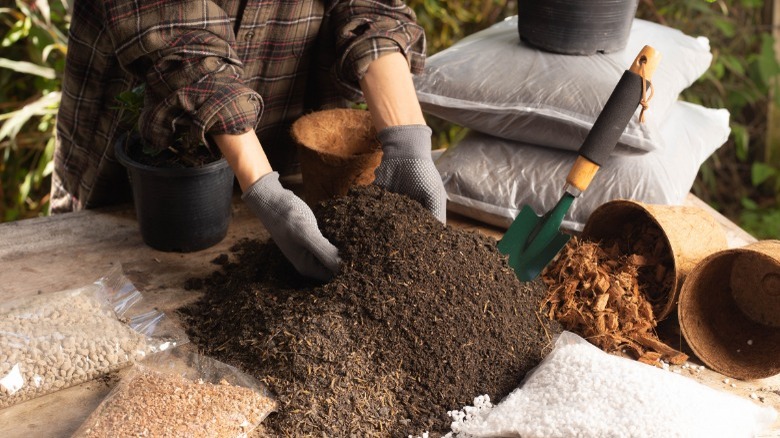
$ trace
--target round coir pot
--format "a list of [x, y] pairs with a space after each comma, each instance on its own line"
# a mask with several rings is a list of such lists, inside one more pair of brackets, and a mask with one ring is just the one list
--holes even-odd
[[614, 200], [601, 205], [590, 215], [582, 233], [583, 238], [589, 240], [631, 244], [641, 238], [637, 233], [644, 233], [654, 236], [656, 240], [652, 246], [648, 245], [644, 248], [648, 253], [639, 255], [668, 262], [669, 266], [650, 266], [660, 275], [664, 275], [665, 281], [657, 283], [664, 285], [661, 290], [653, 290], [648, 298], [653, 306], [654, 316], [660, 321], [670, 316], [677, 308], [679, 291], [690, 271], [702, 260], [711, 254], [727, 248], [727, 240], [724, 230], [709, 213], [699, 207], [685, 206], [655, 205], [626, 200]]
[[536, 47], [551, 52], [575, 55], [592, 55], [598, 53], [609, 53], [621, 50], [626, 46], [639, 0], [543, 0], [518, 0], [518, 30], [522, 40]]
[[374, 170], [380, 165], [382, 154], [381, 145], [377, 138], [369, 111], [356, 109], [331, 109], [312, 113], [304, 116], [295, 121], [291, 129], [292, 136], [299, 148], [304, 200], [310, 205], [314, 205], [323, 200], [346, 195], [350, 187], [371, 184], [375, 178]]
[[753, 243], [744, 247], [730, 249], [717, 252], [700, 262], [690, 274], [680, 292], [678, 312], [681, 330], [686, 341], [699, 359], [712, 369], [727, 376], [744, 380], [749, 380], [770, 377], [780, 373], [780, 240], [767, 240]]
[[225, 158], [197, 167], [156, 167], [140, 163], [129, 156], [126, 148], [134, 142], [140, 142], [140, 137], [125, 134], [119, 137], [115, 145], [116, 157], [127, 169], [132, 189], [135, 209], [142, 238], [147, 245], [158, 250], [172, 252], [189, 252], [201, 250], [219, 243], [226, 236], [231, 217], [231, 208], [234, 174]]

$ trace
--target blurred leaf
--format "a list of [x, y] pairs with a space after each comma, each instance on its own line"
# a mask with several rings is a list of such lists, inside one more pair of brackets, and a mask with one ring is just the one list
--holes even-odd
[[780, 66], [777, 61], [774, 50], [774, 39], [768, 34], [764, 33], [761, 37], [761, 51], [758, 57], [757, 63], [760, 76], [764, 84], [769, 84], [772, 78], [776, 76], [780, 71]]
[[710, 71], [716, 78], [723, 78], [725, 74], [726, 70], [726, 68], [725, 64], [722, 60], [718, 60], [721, 62], [717, 62], [712, 65]]
[[0, 121], [5, 120], [2, 126], [0, 126], [0, 141], [6, 138], [10, 138], [12, 143], [15, 143], [15, 138], [24, 126], [32, 117], [50, 114], [55, 114], [59, 105], [61, 94], [60, 92], [52, 92], [41, 97], [35, 101], [15, 111], [0, 115]]
[[1, 47], [8, 47], [12, 45], [21, 39], [27, 36], [30, 30], [32, 22], [29, 17], [25, 17], [25, 18], [18, 21], [13, 25], [0, 44]]
[[41, 13], [44, 20], [47, 25], [51, 25], [51, 11], [48, 0], [35, 0], [35, 4], [37, 8]]
[[756, 202], [749, 198], [745, 197], [741, 198], [741, 203], [743, 207], [749, 210], [754, 210], [758, 209], [758, 205]]
[[32, 186], [33, 173], [30, 170], [25, 176], [22, 183], [19, 185], [17, 199], [16, 201], [18, 205], [23, 205], [28, 197], [30, 193]]
[[9, 15], [16, 20], [21, 19], [24, 17], [17, 9], [9, 8], [0, 8], [0, 14], [7, 14]]
[[740, 214], [740, 222], [745, 230], [758, 239], [776, 239], [780, 234], [780, 208], [768, 208], [764, 209], [748, 209]]
[[742, 64], [744, 61], [740, 58], [736, 56], [732, 55], [724, 55], [719, 58], [725, 67], [726, 67], [731, 71], [741, 76], [745, 75], [745, 70]]
[[746, 161], [748, 156], [749, 142], [750, 144], [749, 136], [748, 132], [744, 125], [737, 123], [732, 123], [731, 127], [732, 133], [734, 140], [736, 157], [741, 161]]
[[772, 166], [761, 162], [755, 162], [751, 167], [751, 181], [754, 186], [759, 186], [770, 178], [774, 177], [778, 175], [778, 170]]
[[25, 61], [15, 61], [3, 58], [0, 58], [0, 68], [4, 68], [13, 70], [19, 73], [31, 74], [49, 79], [56, 79], [56, 73], [54, 69], [42, 66]]
[[724, 36], [730, 38], [734, 37], [735, 33], [736, 33], [734, 24], [731, 21], [724, 19], [717, 18], [713, 20], [714, 26], [718, 28]]
[[741, 0], [741, 4], [746, 7], [751, 8], [758, 8], [763, 7], [764, 4], [764, 0]]
[[4, 216], [4, 220], [8, 222], [16, 220], [20, 215], [18, 209], [14, 208], [6, 208]]
[[53, 135], [48, 141], [43, 153], [38, 162], [37, 170], [35, 174], [36, 178], [36, 184], [40, 184], [44, 179], [52, 174], [54, 167], [53, 157], [54, 155], [56, 140]]
[[41, 53], [41, 57], [43, 62], [47, 61], [52, 51], [57, 50], [65, 54], [67, 53], [67, 46], [59, 43], [51, 44], [44, 47]]

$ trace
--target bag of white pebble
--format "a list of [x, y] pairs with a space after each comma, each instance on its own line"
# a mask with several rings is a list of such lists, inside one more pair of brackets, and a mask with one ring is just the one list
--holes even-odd
[[117, 267], [92, 284], [73, 289], [27, 297], [0, 303], [0, 409], [91, 380], [127, 366], [138, 359], [188, 341], [182, 329], [177, 329], [159, 310], [140, 311], [142, 295], [122, 273], [121, 267]]
[[755, 436], [772, 425], [778, 415], [773, 408], [759, 405], [739, 396], [711, 388], [688, 377], [622, 357], [605, 353], [574, 333], [564, 331], [557, 339], [554, 349], [526, 378], [521, 386], [494, 406], [486, 396], [476, 397], [474, 405], [447, 413], [453, 418], [451, 438], [502, 437], [544, 438], [571, 437], [671, 438], [676, 437], [738, 438]]

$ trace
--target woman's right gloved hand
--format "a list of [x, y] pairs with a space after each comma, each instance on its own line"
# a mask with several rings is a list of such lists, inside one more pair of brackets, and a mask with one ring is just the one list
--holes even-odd
[[260, 178], [243, 193], [242, 198], [249, 208], [262, 222], [279, 248], [300, 274], [323, 281], [330, 279], [339, 269], [340, 261], [337, 248], [326, 239], [318, 228], [316, 218], [308, 205], [291, 191], [281, 186], [278, 172], [272, 172]]

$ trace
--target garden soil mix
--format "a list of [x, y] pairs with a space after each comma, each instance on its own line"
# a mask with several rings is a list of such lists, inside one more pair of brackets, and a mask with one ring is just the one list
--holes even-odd
[[495, 240], [477, 233], [443, 226], [416, 202], [372, 186], [353, 189], [347, 196], [321, 203], [314, 210], [324, 235], [338, 248], [342, 263], [340, 272], [326, 284], [314, 284], [299, 276], [271, 241], [245, 240], [214, 262], [223, 266], [205, 279], [190, 279], [186, 287], [204, 289], [203, 298], [181, 312], [191, 338], [205, 354], [232, 364], [263, 380], [279, 400], [279, 410], [264, 421], [259, 436], [415, 436], [427, 431], [434, 437], [449, 430], [447, 411], [461, 408], [483, 393], [498, 401], [518, 386], [527, 371], [540, 363], [561, 326], [537, 313], [547, 289], [540, 281], [521, 283], [496, 248]]

